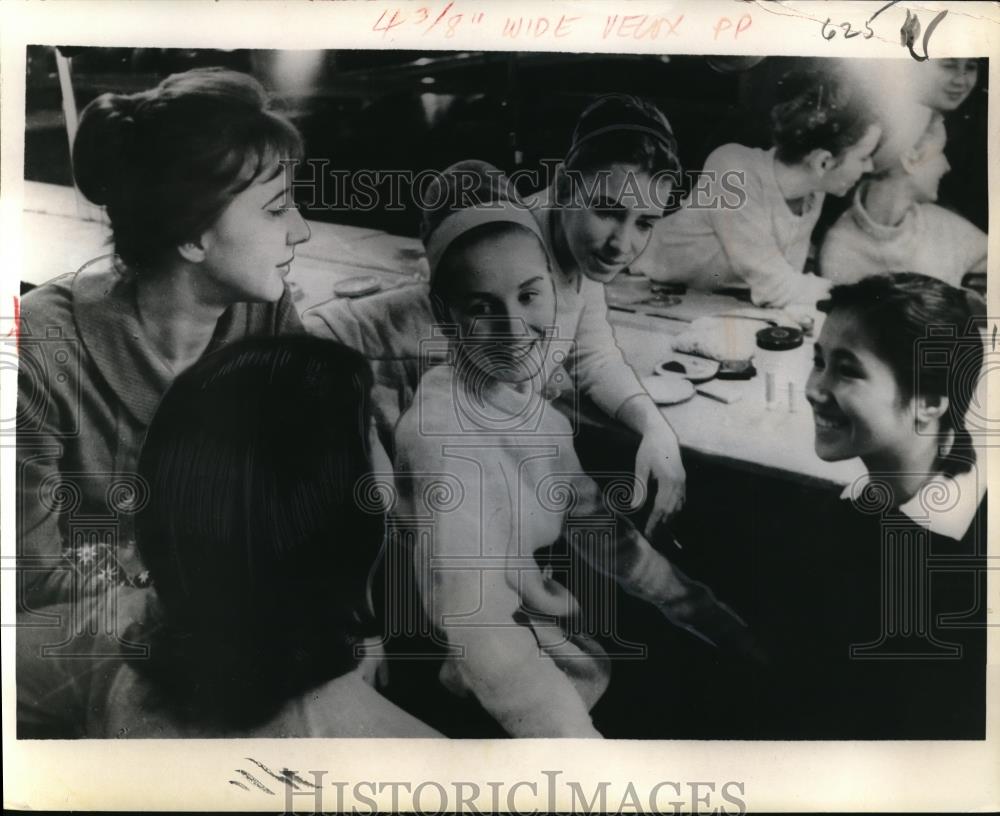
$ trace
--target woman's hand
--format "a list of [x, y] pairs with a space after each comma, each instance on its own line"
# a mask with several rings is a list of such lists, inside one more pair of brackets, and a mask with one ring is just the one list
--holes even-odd
[[632, 509], [638, 509], [644, 503], [650, 478], [654, 478], [657, 484], [655, 501], [645, 527], [644, 534], [648, 540], [659, 525], [666, 522], [684, 505], [686, 474], [682, 464], [678, 439], [671, 429], [667, 426], [655, 429], [643, 435], [636, 458]]

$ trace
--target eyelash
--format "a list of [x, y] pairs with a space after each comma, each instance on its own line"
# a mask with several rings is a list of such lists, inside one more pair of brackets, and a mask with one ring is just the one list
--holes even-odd
[[[836, 367], [836, 376], [846, 379], [862, 379], [863, 373], [848, 365], [842, 364]], [[826, 367], [825, 361], [818, 357], [813, 358], [813, 366], [816, 371], [823, 371]]]

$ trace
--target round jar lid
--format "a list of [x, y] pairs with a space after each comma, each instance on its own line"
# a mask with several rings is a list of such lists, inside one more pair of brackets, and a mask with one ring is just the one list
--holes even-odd
[[761, 330], [756, 333], [757, 346], [762, 349], [774, 351], [795, 349], [803, 344], [803, 332], [798, 329], [781, 326], [772, 326]]

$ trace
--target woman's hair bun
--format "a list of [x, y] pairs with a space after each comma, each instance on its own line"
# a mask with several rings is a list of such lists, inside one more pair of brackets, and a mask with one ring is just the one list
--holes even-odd
[[77, 186], [88, 200], [99, 205], [106, 205], [113, 202], [119, 190], [118, 180], [128, 171], [137, 109], [148, 98], [146, 93], [130, 94], [103, 93], [88, 104], [82, 112], [73, 146], [73, 170]]
[[814, 149], [825, 149], [836, 156], [860, 140], [868, 128], [877, 122], [874, 113], [857, 92], [844, 80], [836, 76], [815, 70], [789, 72], [778, 83], [778, 102], [771, 110], [772, 135], [779, 159], [788, 163], [799, 162]]
[[776, 99], [777, 103], [789, 102], [806, 94], [822, 94], [832, 80], [829, 75], [821, 71], [813, 69], [789, 71], [779, 78], [776, 84]]

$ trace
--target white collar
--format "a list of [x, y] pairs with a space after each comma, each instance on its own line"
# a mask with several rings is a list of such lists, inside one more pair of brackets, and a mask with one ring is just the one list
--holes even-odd
[[[937, 474], [920, 488], [915, 495], [896, 509], [913, 521], [933, 533], [961, 541], [971, 525], [986, 490], [986, 482], [975, 464], [970, 470], [954, 477]], [[863, 506], [884, 505], [883, 510], [893, 506], [880, 489], [865, 493], [865, 488], [872, 484], [869, 475], [865, 474], [846, 486], [841, 494], [841, 499], [855, 501]]]
[[871, 184], [870, 180], [865, 180], [858, 185], [855, 192], [851, 208], [852, 215], [857, 226], [864, 232], [879, 241], [889, 241], [909, 233], [913, 230], [912, 220], [917, 217], [918, 211], [916, 203], [912, 203], [905, 213], [902, 220], [896, 225], [887, 225], [874, 221], [864, 205], [863, 200]]

